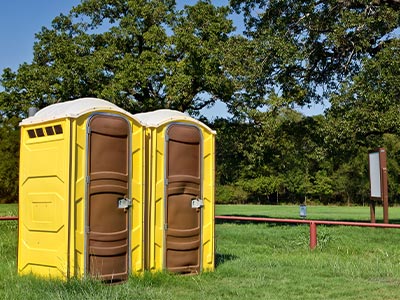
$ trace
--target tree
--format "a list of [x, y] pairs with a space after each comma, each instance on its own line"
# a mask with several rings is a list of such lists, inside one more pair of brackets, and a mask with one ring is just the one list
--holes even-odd
[[0, 164], [0, 203], [7, 202], [15, 202], [18, 197], [18, 181], [19, 141], [18, 118], [13, 117], [9, 119], [1, 117], [0, 120], [0, 153], [1, 157]]
[[24, 63], [15, 74], [8, 69], [3, 75], [2, 84], [6, 89], [4, 93], [23, 109], [33, 105], [41, 108], [53, 103], [88, 96], [100, 97], [115, 103], [130, 112], [137, 112], [161, 108], [169, 108], [196, 113], [201, 108], [212, 105], [217, 100], [228, 101], [234, 92], [231, 83], [222, 66], [224, 57], [222, 48], [233, 30], [232, 22], [226, 18], [230, 10], [224, 7], [216, 8], [208, 1], [199, 1], [195, 6], [187, 6], [181, 11], [177, 11], [174, 0], [109, 1], [105, 0], [87, 0], [71, 10], [69, 15], [60, 15], [53, 20], [51, 28], [43, 28], [36, 36], [37, 40], [34, 46], [34, 57], [31, 64]]
[[319, 101], [328, 99], [330, 93], [336, 90], [343, 81], [350, 79], [362, 70], [366, 59], [375, 57], [393, 41], [397, 39], [394, 30], [400, 26], [400, 2], [396, 0], [342, 0], [338, 1], [334, 0], [323, 1], [311, 0], [302, 1], [292, 0], [283, 1], [279, 0], [230, 0], [232, 7], [239, 13], [244, 13], [248, 37], [252, 40], [254, 45], [252, 55], [258, 66], [246, 75], [248, 91], [258, 91], [251, 96], [255, 98], [265, 97], [269, 98], [268, 104], [272, 107], [278, 106], [289, 106], [294, 103], [305, 105], [313, 101]]
[[[218, 183], [224, 185], [236, 185], [249, 193], [249, 199], [254, 199], [259, 202], [271, 201], [275, 203], [277, 198], [296, 202], [300, 198], [313, 195], [326, 196], [329, 182], [317, 174], [321, 169], [326, 170], [323, 174], [327, 177], [331, 176], [332, 168], [322, 143], [322, 125], [325, 120], [322, 116], [306, 117], [291, 109], [281, 108], [278, 113], [255, 111], [250, 115], [250, 120], [242, 121], [235, 119], [228, 121], [219, 120], [212, 125], [217, 129], [217, 175]], [[316, 182], [320, 185], [318, 191], [312, 186]]]
[[233, 32], [233, 22], [227, 18], [229, 11], [228, 7], [214, 7], [210, 1], [199, 1], [195, 6], [186, 6], [186, 9], [177, 15], [173, 26], [172, 47], [168, 65], [168, 70], [165, 82], [166, 88], [166, 98], [173, 108], [183, 111], [188, 110], [195, 112], [205, 107], [211, 107], [216, 101], [229, 102], [234, 92], [234, 85], [231, 79], [224, 69], [226, 45], [230, 38], [229, 34]]
[[327, 112], [329, 130], [328, 135], [331, 139], [331, 143], [346, 145], [351, 144], [360, 145], [365, 145], [369, 147], [377, 147], [381, 141], [383, 134], [387, 133], [400, 134], [400, 122], [398, 115], [400, 108], [400, 95], [400, 40], [393, 40], [373, 58], [367, 59], [364, 63], [364, 68], [358, 75], [354, 77], [351, 83], [344, 83], [339, 91], [331, 97], [331, 107]]
[[235, 183], [239, 179], [243, 177], [243, 174], [247, 173], [250, 163], [248, 155], [253, 150], [251, 150], [256, 134], [256, 128], [252, 125], [235, 121], [218, 118], [210, 125], [217, 131], [216, 140], [216, 180], [219, 185], [227, 185]]
[[[237, 103], [252, 103], [268, 111], [271, 116], [278, 116], [284, 107], [291, 107], [295, 104], [307, 105], [315, 101], [330, 101], [332, 106], [318, 124], [310, 130], [312, 138], [307, 140], [303, 134], [297, 135], [292, 129], [308, 127], [287, 126], [297, 122], [287, 123], [278, 136], [286, 142], [275, 146], [274, 152], [285, 158], [285, 165], [293, 166], [285, 175], [288, 191], [298, 195], [332, 195], [339, 201], [352, 199], [356, 201], [365, 198], [368, 190], [365, 155], [370, 147], [385, 146], [384, 135], [390, 133], [398, 134], [399, 123], [397, 119], [399, 92], [399, 39], [397, 31], [400, 25], [400, 4], [399, 0], [375, 1], [332, 1], [230, 0], [232, 7], [245, 16], [247, 43], [248, 55], [245, 59], [251, 67], [242, 71], [240, 78], [242, 86]], [[269, 164], [281, 172], [283, 164], [278, 161]], [[311, 147], [311, 151], [301, 151], [301, 144]], [[233, 60], [231, 70], [238, 70]], [[252, 119], [252, 113], [246, 113], [247, 118]]]
[[332, 197], [333, 192], [333, 182], [331, 178], [324, 169], [316, 172], [313, 184], [311, 191], [312, 195], [317, 196], [321, 202]]
[[387, 153], [387, 160], [388, 178], [389, 204], [398, 204], [400, 199], [400, 184], [399, 180], [400, 176], [400, 136], [393, 134], [384, 134], [383, 139], [384, 143], [383, 143]]
[[277, 176], [259, 176], [256, 178], [244, 180], [239, 180], [237, 184], [242, 189], [250, 194], [252, 198], [256, 200], [259, 203], [264, 203], [262, 204], [270, 203], [270, 196], [277, 194], [281, 190], [283, 185], [283, 181], [281, 177]]
[[0, 93], [0, 125], [2, 145], [0, 155], [0, 197], [6, 195], [16, 196], [18, 161], [18, 121], [26, 116], [29, 107], [34, 106], [40, 109], [51, 104], [83, 97], [98, 97], [108, 100], [133, 113], [161, 108], [170, 108], [197, 114], [201, 108], [212, 106], [217, 100], [228, 102], [232, 98], [234, 86], [223, 67], [224, 51], [233, 29], [232, 21], [227, 18], [229, 11], [227, 7], [214, 7], [209, 0], [200, 1], [193, 6], [186, 6], [182, 11], [176, 9], [174, 0], [142, 0], [132, 1], [86, 0], [71, 10], [70, 14], [55, 17], [50, 28], [43, 27], [36, 35], [36, 41], [33, 48], [33, 59], [31, 63], [22, 63], [16, 72], [8, 68], [3, 71], [0, 80], [3, 89]]
[[[106, 99], [133, 113], [160, 108], [178, 109], [200, 117], [200, 109], [213, 106], [216, 101], [223, 101], [234, 116], [230, 119], [217, 118], [212, 125], [217, 131], [217, 182], [225, 187], [220, 192], [226, 198], [233, 197], [240, 203], [246, 197], [268, 199], [273, 194], [295, 201], [307, 196], [333, 198], [339, 202], [367, 198], [366, 163], [365, 153], [372, 147], [390, 146], [396, 154], [388, 159], [391, 167], [398, 173], [397, 148], [399, 98], [400, 66], [398, 29], [400, 24], [400, 0], [304, 0], [230, 0], [231, 8], [244, 15], [246, 34], [234, 36], [228, 7], [216, 7], [208, 0], [177, 10], [174, 0], [84, 0], [68, 14], [56, 17], [50, 28], [43, 28], [36, 36], [33, 62], [21, 64], [18, 70], [4, 69], [0, 79], [3, 89], [0, 93], [0, 132], [2, 143], [0, 155], [0, 194], [15, 195], [17, 161], [10, 158], [17, 157], [18, 123], [30, 106], [42, 108], [52, 103], [90, 96]], [[332, 104], [325, 116], [305, 117], [293, 109], [295, 104], [304, 105], [328, 99]], [[394, 198], [398, 195], [399, 186], [392, 183], [390, 192]], [[398, 175], [389, 170], [390, 179]]]

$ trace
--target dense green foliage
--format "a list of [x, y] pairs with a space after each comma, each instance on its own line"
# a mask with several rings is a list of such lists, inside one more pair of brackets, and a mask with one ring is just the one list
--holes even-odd
[[[369, 198], [367, 151], [377, 147], [386, 147], [388, 156], [390, 202], [400, 202], [400, 186], [398, 182], [400, 171], [399, 107], [400, 91], [400, 2], [396, 0], [379, 1], [363, 0], [324, 1], [232, 0], [225, 6], [215, 6], [208, 0], [178, 9], [174, 0], [147, 0], [133, 1], [87, 0], [71, 10], [70, 14], [55, 17], [51, 27], [37, 32], [32, 62], [21, 64], [18, 70], [4, 69], [0, 79], [0, 136], [2, 142], [0, 156], [0, 200], [16, 201], [18, 170], [18, 123], [31, 105], [41, 108], [53, 103], [89, 96], [106, 99], [133, 113], [160, 108], [178, 109], [199, 117], [217, 130], [217, 168], [218, 200], [224, 203], [258, 202], [262, 203], [297, 202], [310, 199], [324, 203], [362, 203]], [[202, 108], [212, 108], [217, 101], [225, 103], [231, 115], [208, 121], [199, 113]], [[294, 109], [298, 105], [312, 105], [322, 101], [330, 104], [324, 115], [305, 117]], [[235, 19], [242, 18], [245, 30], [242, 34], [236, 32], [231, 17], [236, 12]]]
[[[398, 135], [394, 133], [370, 134], [366, 139], [356, 138], [356, 129], [352, 132], [350, 137], [339, 142], [345, 129], [339, 126], [336, 131], [331, 131], [333, 126], [338, 126], [337, 122], [343, 122], [341, 118], [334, 120], [330, 117], [330, 110], [326, 116], [305, 117], [292, 110], [285, 110], [279, 115], [268, 120], [273, 120], [273, 125], [263, 121], [258, 124], [236, 124], [232, 127], [232, 122], [221, 120], [216, 121], [214, 125], [218, 132], [217, 175], [221, 186], [218, 187], [217, 199], [222, 203], [246, 203], [242, 200], [243, 194], [247, 192], [247, 202], [260, 203], [301, 202], [307, 199], [320, 203], [363, 204], [369, 202], [369, 194], [368, 151], [377, 147], [384, 147], [387, 151], [387, 163], [389, 175], [389, 198], [391, 203], [399, 203], [400, 189], [398, 178], [400, 171], [400, 140]], [[227, 188], [231, 188], [236, 194], [223, 193]]]
[[[369, 199], [368, 165], [368, 150], [378, 147], [385, 147], [388, 151], [389, 188], [390, 202], [399, 202], [399, 130], [398, 107], [400, 75], [399, 43], [400, 1], [324, 1], [232, 0], [231, 5], [238, 12], [243, 13], [247, 32], [247, 47], [253, 50], [251, 57], [245, 57], [252, 62], [252, 67], [241, 70], [242, 98], [255, 105], [242, 109], [237, 109], [234, 120], [218, 120], [214, 125], [218, 131], [218, 168], [219, 183], [237, 187], [249, 193], [249, 201], [265, 203], [311, 199], [326, 203], [363, 203]], [[302, 105], [316, 102], [328, 99], [331, 105], [324, 116], [305, 117], [293, 110], [293, 104]], [[236, 203], [238, 197], [218, 199], [224, 203], [229, 202]]]
[[19, 151], [19, 140], [18, 119], [14, 117], [9, 118], [1, 118], [0, 121], [0, 188], [0, 203], [7, 202], [14, 202], [18, 195], [18, 173]]
[[244, 15], [247, 33], [251, 39], [255, 64], [256, 69], [251, 70], [246, 74], [247, 79], [245, 87], [250, 86], [249, 91], [257, 91], [248, 95], [254, 98], [266, 95], [265, 99], [270, 106], [284, 106], [294, 102], [302, 104], [320, 100], [324, 97], [330, 97], [330, 93], [337, 90], [342, 81], [349, 79], [363, 69], [363, 60], [376, 57], [382, 49], [388, 48], [397, 36], [392, 32], [399, 27], [399, 16], [400, 2], [396, 0], [381, 1], [361, 0], [330, 0], [324, 1], [306, 0], [302, 1], [290, 0], [285, 1], [277, 0], [230, 0], [232, 7], [238, 12]]

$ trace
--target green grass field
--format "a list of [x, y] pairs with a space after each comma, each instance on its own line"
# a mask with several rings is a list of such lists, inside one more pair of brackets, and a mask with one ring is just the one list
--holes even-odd
[[[351, 227], [318, 226], [318, 246], [314, 251], [309, 250], [309, 227], [305, 225], [260, 224], [219, 222], [216, 226], [217, 258], [217, 267], [215, 272], [202, 274], [198, 276], [179, 276], [162, 273], [158, 274], [146, 274], [140, 277], [131, 277], [127, 283], [111, 286], [92, 280], [71, 280], [67, 282], [43, 280], [28, 276], [17, 276], [16, 268], [17, 221], [1, 221], [0, 226], [0, 299], [193, 299], [400, 299], [400, 230]], [[250, 215], [289, 218], [298, 218], [299, 210], [297, 206], [217, 206], [217, 214]], [[307, 218], [321, 219], [365, 221], [369, 218], [369, 207], [307, 207]], [[0, 205], [0, 216], [18, 212], [15, 205]], [[390, 216], [399, 220], [398, 208], [390, 208]], [[381, 210], [377, 209], [377, 217], [381, 217]]]
[[[218, 205], [216, 208], [216, 215], [226, 215], [249, 216], [280, 218], [299, 219], [300, 206], [292, 205], [279, 205], [275, 206], [267, 205]], [[370, 210], [369, 206], [355, 206], [351, 207], [345, 206], [307, 206], [307, 219], [318, 220], [363, 221], [370, 221]], [[389, 207], [389, 218], [391, 223], [400, 223], [400, 207]], [[380, 206], [376, 206], [376, 222], [382, 222], [383, 218], [383, 208]]]

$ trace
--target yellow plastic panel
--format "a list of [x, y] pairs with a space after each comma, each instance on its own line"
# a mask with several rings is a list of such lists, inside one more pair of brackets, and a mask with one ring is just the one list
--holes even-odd
[[44, 263], [39, 265], [31, 264], [27, 264], [23, 269], [19, 271], [19, 273], [25, 275], [34, 274], [41, 277], [51, 278], [58, 279], [65, 279], [67, 275], [66, 273], [61, 273], [59, 268], [53, 265], [47, 265]]
[[202, 253], [202, 265], [204, 271], [210, 271], [214, 270], [215, 252], [214, 234], [215, 228], [214, 229], [215, 201], [215, 147], [215, 135], [203, 130], [203, 199], [204, 203], [203, 212], [203, 233], [202, 242], [203, 246]]
[[[68, 274], [68, 242], [69, 210], [69, 161], [70, 157], [69, 148], [69, 126], [58, 122], [58, 126], [62, 125], [63, 134], [30, 138], [24, 126], [21, 130], [20, 166], [19, 230], [18, 265], [18, 272], [24, 274], [31, 273], [42, 276], [67, 278]], [[43, 128], [53, 126], [49, 124], [43, 124]]]
[[144, 128], [136, 123], [132, 123], [132, 155], [131, 159], [132, 165], [132, 174], [131, 195], [132, 201], [131, 236], [131, 270], [135, 273], [139, 273], [144, 271], [144, 218], [143, 212], [144, 208], [144, 163]]
[[30, 145], [30, 147], [24, 146], [20, 146], [23, 147], [25, 151], [23, 157], [26, 157], [26, 161], [21, 162], [22, 185], [24, 185], [26, 180], [30, 178], [43, 178], [51, 176], [55, 176], [64, 183], [66, 179], [65, 166], [67, 158], [62, 157], [67, 154], [62, 147], [65, 143], [61, 143], [52, 143], [52, 145], [42, 144], [37, 144], [49, 148], [43, 148], [43, 149]]
[[[65, 208], [65, 204], [61, 196], [53, 192], [43, 193], [33, 193], [27, 193], [26, 198], [26, 210], [22, 213], [24, 220], [24, 224], [29, 230], [34, 231], [52, 232], [55, 233], [61, 229], [65, 224], [66, 219], [62, 212]], [[57, 180], [54, 178], [41, 178], [40, 183], [34, 179], [28, 180], [25, 184], [27, 188], [40, 184], [57, 186]]]
[[154, 218], [153, 223], [154, 238], [153, 251], [154, 262], [152, 264], [155, 271], [159, 271], [163, 269], [164, 261], [164, 232], [165, 200], [165, 132], [166, 126], [162, 126], [153, 131], [156, 136], [153, 136], [153, 146], [152, 150], [153, 154], [152, 163], [154, 164], [153, 171], [152, 184], [155, 192], [154, 193], [152, 201]]
[[164, 218], [164, 139], [163, 132], [164, 126], [163, 127], [153, 128], [150, 129], [150, 144], [145, 145], [150, 148], [150, 159], [147, 163], [150, 175], [149, 194], [148, 204], [149, 206], [149, 215], [147, 216], [149, 219], [149, 269], [154, 272], [163, 270], [163, 250], [164, 234], [163, 230]]
[[20, 239], [19, 246], [21, 252], [26, 255], [21, 255], [18, 261], [19, 271], [22, 274], [28, 274], [32, 273], [39, 276], [65, 278], [67, 277], [67, 266], [68, 262], [67, 260], [66, 241], [64, 238], [66, 234], [65, 226], [59, 230], [58, 235], [55, 235], [50, 233], [30, 231], [25, 226], [19, 230], [27, 238]]
[[75, 255], [71, 259], [71, 264], [73, 264], [71, 272], [75, 277], [82, 278], [85, 272], [84, 260], [85, 258], [84, 251], [85, 231], [84, 233], [85, 223], [85, 194], [86, 182], [85, 178], [86, 166], [86, 124], [87, 116], [84, 116], [73, 122], [75, 131], [75, 149], [74, 156], [75, 167], [74, 178], [75, 184], [72, 188], [72, 195], [73, 202], [71, 206], [74, 210], [73, 216], [74, 220], [70, 222], [73, 224], [71, 242], [71, 252]]
[[74, 276], [79, 278], [84, 276], [84, 223], [85, 219], [84, 210], [84, 203], [83, 198], [75, 199], [75, 210], [74, 219], [75, 217], [74, 224], [75, 232], [74, 249], [72, 253], [75, 253], [73, 270], [71, 272]]

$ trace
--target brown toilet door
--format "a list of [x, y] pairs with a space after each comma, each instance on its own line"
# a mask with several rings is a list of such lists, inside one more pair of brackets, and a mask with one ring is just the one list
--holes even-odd
[[170, 125], [167, 131], [166, 168], [166, 211], [165, 238], [166, 244], [165, 251], [165, 265], [166, 269], [172, 272], [187, 273], [199, 273], [201, 268], [201, 205], [195, 205], [201, 203], [201, 159], [202, 155], [200, 130], [194, 126], [179, 123]]
[[87, 247], [87, 274], [106, 281], [118, 281], [127, 279], [129, 271], [129, 201], [126, 197], [130, 194], [130, 161], [129, 157], [130, 149], [130, 127], [128, 122], [120, 116], [103, 114], [95, 114], [90, 118], [88, 128], [88, 192], [87, 235], [86, 239]]

